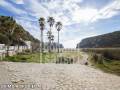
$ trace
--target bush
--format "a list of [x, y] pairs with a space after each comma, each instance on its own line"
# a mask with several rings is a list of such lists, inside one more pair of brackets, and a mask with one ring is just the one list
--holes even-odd
[[8, 56], [3, 59], [6, 61], [18, 62], [18, 61], [15, 56]]
[[114, 58], [110, 52], [106, 51], [104, 51], [102, 55], [103, 55], [103, 57], [113, 60], [111, 59], [115, 59]]
[[26, 62], [27, 60], [27, 58], [23, 57], [21, 58], [21, 62]]
[[27, 50], [26, 48], [25, 53], [30, 53], [32, 51], [28, 49]]
[[120, 60], [120, 49], [118, 48], [86, 48], [88, 49], [83, 49], [81, 50], [85, 52], [92, 53], [101, 54], [104, 58], [112, 60]]
[[89, 51], [91, 55], [91, 59], [90, 59], [93, 66], [95, 66], [95, 67], [100, 69], [104, 71], [105, 72], [112, 73], [120, 76], [120, 49], [119, 48], [115, 49], [117, 48], [112, 49], [114, 48], [105, 49], [105, 48], [100, 49], [102, 48], [98, 49], [85, 49], [84, 51], [88, 52], [89, 54]]
[[93, 54], [91, 60], [93, 60], [94, 63], [103, 64], [103, 61], [104, 57], [100, 54]]
[[88, 65], [88, 62], [85, 62], [85, 65]]
[[6, 61], [19, 62], [26, 62], [28, 58], [21, 56], [8, 56], [3, 59]]
[[57, 61], [55, 62], [57, 63], [61, 63], [72, 64], [73, 63], [73, 59], [71, 58], [63, 57], [59, 57]]

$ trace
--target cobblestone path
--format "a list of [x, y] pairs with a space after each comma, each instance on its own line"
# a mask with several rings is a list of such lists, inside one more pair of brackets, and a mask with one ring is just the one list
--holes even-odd
[[[1, 63], [0, 66], [4, 67], [8, 72], [10, 80], [14, 85], [18, 85], [19, 86], [13, 89], [16, 90], [120, 90], [120, 77], [110, 74], [105, 73], [97, 69], [92, 68], [84, 65], [76, 64], [45, 64], [27, 63], [22, 63], [4, 62], [0, 62]], [[20, 85], [27, 85], [23, 87], [21, 86], [20, 88]], [[1, 73], [5, 71], [1, 71], [0, 74], [2, 75]], [[10, 89], [5, 89], [5, 90], [9, 90]], [[1, 79], [2, 77], [2, 76], [0, 77]], [[4, 82], [1, 83], [4, 84]], [[4, 89], [0, 89], [1, 90], [3, 90]]]

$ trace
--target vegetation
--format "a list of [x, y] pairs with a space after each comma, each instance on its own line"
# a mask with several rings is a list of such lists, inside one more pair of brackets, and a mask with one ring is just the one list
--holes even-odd
[[26, 53], [22, 53], [17, 55], [11, 56], [7, 56], [9, 57], [4, 58], [4, 61], [8, 61], [17, 62], [29, 62], [42, 63], [48, 63], [52, 62], [56, 60], [56, 55], [58, 54], [54, 53], [45, 53], [44, 52], [43, 57], [42, 57], [41, 53], [28, 53], [24, 54]]
[[[29, 32], [25, 30], [22, 26], [17, 23], [16, 22], [13, 17], [7, 16], [0, 16], [0, 43], [8, 45], [8, 50], [9, 48], [9, 46], [12, 45], [19, 45], [17, 46], [26, 44], [23, 42], [26, 41], [31, 41], [32, 43], [32, 50], [33, 52], [37, 52], [41, 51], [39, 49], [40, 45], [40, 41], [32, 36]], [[45, 26], [44, 25], [46, 24], [44, 24], [44, 18], [41, 18], [41, 19], [39, 22], [42, 24], [40, 24], [41, 28], [40, 27], [41, 31], [42, 33], [43, 31], [41, 30], [43, 30]], [[53, 43], [54, 48], [55, 46], [59, 46], [59, 47], [63, 48], [63, 45], [61, 44], [58, 45], [58, 43]], [[48, 47], [48, 44], [46, 43], [42, 45], [46, 45], [44, 46]], [[43, 21], [40, 21], [42, 20], [43, 20]], [[52, 48], [52, 45], [51, 46]]]
[[82, 49], [82, 51], [87, 52], [100, 54], [106, 58], [111, 59], [109, 60], [114, 60], [112, 59], [116, 60], [120, 60], [120, 48], [85, 48], [87, 49]]
[[[32, 53], [28, 53], [30, 52], [28, 50], [24, 51], [27, 53], [23, 53], [18, 55], [12, 56], [8, 56], [7, 54], [7, 56], [4, 60], [16, 62], [41, 62], [42, 59], [44, 59], [44, 62], [48, 62], [52, 59], [53, 61], [56, 57], [56, 54], [51, 52], [52, 53], [45, 53], [43, 47], [48, 47], [48, 44], [46, 43], [44, 43], [43, 38], [43, 31], [45, 28], [45, 20], [44, 18], [40, 18], [39, 21], [41, 32], [41, 49], [42, 47], [41, 52], [39, 55], [40, 49], [40, 42], [39, 40], [34, 38], [29, 32], [25, 31], [25, 30], [22, 26], [17, 23], [16, 22], [14, 18], [9, 16], [0, 16], [0, 43], [5, 44], [8, 46], [7, 51], [9, 51], [9, 46], [13, 45], [17, 45], [19, 50], [19, 45], [25, 45], [25, 41], [31, 41], [32, 43]], [[52, 42], [51, 47], [50, 45], [51, 49], [52, 49], [60, 47], [63, 48], [62, 44], [57, 44], [59, 43]], [[54, 22], [55, 22], [53, 18], [54, 17], [50, 17], [48, 21], [50, 28], [53, 27]], [[52, 38], [51, 37], [52, 41], [54, 40], [53, 36]], [[41, 57], [43, 58], [40, 58]]]
[[[58, 32], [58, 46], [59, 44], [59, 33], [62, 27], [62, 23], [61, 22], [57, 22], [56, 24], [56, 28]], [[59, 52], [59, 48], [61, 47], [58, 47], [58, 54]]]
[[74, 52], [65, 52], [61, 53], [61, 54], [56, 61], [56, 63], [60, 63], [69, 64], [76, 63], [78, 59], [81, 59], [82, 57], [80, 52], [72, 51]]
[[74, 52], [64, 52], [63, 51], [62, 56], [66, 57], [70, 57], [71, 58], [75, 57], [78, 58], [76, 57], [82, 58], [81, 53], [76, 51], [72, 51]]
[[120, 31], [116, 31], [116, 32], [106, 34], [97, 36], [84, 39], [79, 43], [77, 44], [77, 48], [83, 48], [85, 49], [81, 49], [84, 51], [90, 53], [91, 61], [94, 66], [101, 69], [102, 70], [106, 72], [118, 74], [116, 75], [120, 75], [120, 47], [119, 49], [120, 45]]
[[55, 22], [54, 18], [53, 17], [49, 17], [47, 21], [49, 25], [50, 29], [47, 33], [48, 34], [49, 46], [49, 52], [51, 52], [51, 44], [53, 40], [54, 42], [54, 35], [52, 35], [52, 29]]
[[84, 39], [79, 43], [77, 44], [77, 48], [107, 48], [120, 47], [120, 31], [116, 31], [116, 32], [106, 34], [97, 36]]
[[58, 57], [57, 61], [56, 59], [56, 64], [61, 64], [59, 63], [66, 64], [73, 64], [73, 58], [64, 57], [62, 56], [63, 57]]
[[104, 49], [106, 48], [101, 48], [97, 49], [93, 48], [95, 49], [83, 49], [83, 51], [91, 53], [90, 54], [90, 59], [93, 65], [98, 68], [104, 71], [109, 73], [113, 73], [120, 76], [120, 55], [119, 57], [120, 53], [120, 48], [108, 48]]
[[17, 24], [15, 20], [14, 21], [13, 17], [5, 16], [0, 16], [0, 43], [6, 44], [8, 47], [9, 50], [9, 46], [12, 45], [24, 45], [25, 43], [24, 42], [25, 40], [30, 41], [32, 42], [33, 46], [38, 46], [39, 40], [35, 39], [31, 34], [30, 36], [30, 33], [24, 30], [24, 29], [21, 25]]
[[41, 52], [42, 54], [44, 50], [44, 46], [43, 35], [43, 31], [45, 28], [45, 20], [42, 16], [39, 20], [39, 22], [41, 33], [41, 48], [40, 46], [41, 50]]
[[48, 53], [50, 52], [43, 53], [43, 56], [41, 55], [42, 53], [32, 53], [28, 50], [24, 50], [26, 51], [24, 53], [20, 53], [17, 55], [11, 56], [7, 56], [9, 57], [4, 58], [4, 61], [21, 62], [28, 62], [43, 63], [52, 63], [50, 62], [59, 63], [69, 64], [73, 63], [73, 58], [75, 63], [75, 59], [77, 61], [78, 58], [82, 58], [81, 53], [79, 52], [66, 52], [60, 53], [60, 55], [57, 54], [59, 53], [52, 53], [54, 52]]
[[[62, 28], [62, 23], [60, 22], [58, 22], [55, 24], [55, 21], [53, 17], [49, 17], [47, 21], [48, 24], [50, 29], [49, 29], [47, 33], [48, 39], [49, 41], [47, 47], [48, 45], [49, 50], [49, 54], [50, 52], [51, 54], [53, 47], [57, 47], [53, 45], [55, 45], [54, 42], [54, 36], [52, 32], [52, 27], [53, 29], [54, 23], [56, 26], [56, 28], [58, 32], [58, 44], [57, 42], [58, 54], [59, 52], [59, 48], [62, 47], [60, 43], [59, 42], [59, 32]], [[44, 17], [40, 17], [39, 22], [41, 33], [41, 53], [43, 53], [44, 49], [43, 47], [46, 46], [44, 43], [43, 34], [43, 32], [45, 28], [45, 18]]]

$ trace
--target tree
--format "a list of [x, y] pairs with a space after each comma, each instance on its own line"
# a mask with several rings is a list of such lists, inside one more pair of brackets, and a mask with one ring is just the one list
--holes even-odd
[[15, 29], [13, 35], [15, 41], [16, 39], [18, 47], [18, 52], [19, 50], [20, 42], [23, 42], [22, 37], [26, 36], [24, 35], [24, 31], [21, 29], [23, 29], [22, 26], [18, 25], [17, 25]]
[[52, 34], [52, 30], [51, 32], [53, 26], [55, 22], [55, 21], [53, 17], [49, 17], [47, 23], [48, 21], [49, 27], [50, 25], [50, 30], [48, 32], [49, 36], [48, 34], [49, 44], [49, 52], [51, 52], [51, 40], [52, 36], [51, 38]]
[[45, 20], [42, 16], [39, 20], [39, 22], [41, 33], [41, 47], [42, 59], [43, 57], [44, 46], [43, 35], [43, 31], [45, 28]]
[[9, 38], [9, 42], [7, 44], [7, 57], [9, 54], [8, 55], [9, 47], [12, 43], [12, 36], [14, 32], [16, 26], [16, 22], [13, 18], [13, 17], [0, 16], [0, 22], [1, 30], [0, 28], [1, 32], [2, 32]]
[[58, 32], [58, 54], [59, 52], [59, 46], [60, 48], [59, 39], [59, 32], [62, 28], [62, 23], [61, 22], [57, 22], [56, 24], [56, 28]]
[[5, 35], [1, 33], [0, 34], [0, 43], [5, 44], [7, 44], [9, 42], [9, 38]]
[[54, 42], [53, 44], [54, 39], [54, 35], [51, 35], [51, 39], [52, 45], [52, 51], [54, 48]]

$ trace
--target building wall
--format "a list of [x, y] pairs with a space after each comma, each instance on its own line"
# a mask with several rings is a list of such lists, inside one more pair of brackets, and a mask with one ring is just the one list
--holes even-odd
[[[19, 51], [19, 53], [24, 51], [25, 50], [29, 49], [30, 51], [32, 49], [31, 42], [29, 41], [25, 41], [26, 45], [22, 46], [21, 47], [20, 45], [18, 50], [18, 46], [9, 46], [9, 51], [8, 52], [9, 56], [11, 56], [16, 55]], [[7, 52], [7, 46], [4, 44], [0, 44], [0, 59], [1, 61], [3, 57], [4, 58], [6, 56]]]

